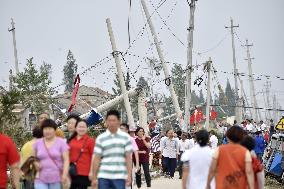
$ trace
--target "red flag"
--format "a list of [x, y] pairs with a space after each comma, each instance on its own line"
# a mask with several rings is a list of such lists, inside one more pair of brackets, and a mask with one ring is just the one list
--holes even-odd
[[74, 89], [72, 95], [72, 101], [70, 106], [68, 110], [68, 112], [71, 112], [76, 103], [76, 97], [78, 92], [80, 81], [80, 79], [79, 74], [78, 74], [75, 79], [74, 84]]
[[212, 108], [210, 112], [210, 120], [216, 120], [217, 118], [218, 113]]

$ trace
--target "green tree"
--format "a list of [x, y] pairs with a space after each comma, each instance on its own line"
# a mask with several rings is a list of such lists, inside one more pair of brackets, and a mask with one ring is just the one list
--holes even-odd
[[5, 134], [5, 128], [9, 125], [13, 125], [17, 123], [18, 122], [18, 118], [16, 116], [13, 112], [14, 107], [15, 109], [15, 104], [19, 102], [20, 100], [20, 92], [14, 89], [12, 91], [6, 92], [2, 95], [0, 97], [0, 130], [1, 128], [0, 132], [4, 132]]
[[[150, 88], [148, 84], [148, 83], [144, 77], [140, 77], [137, 84], [137, 88], [142, 88], [145, 93], [145, 97], [149, 96], [150, 92]], [[130, 99], [133, 115], [134, 119], [137, 120], [139, 119], [138, 110], [138, 95]]]
[[191, 104], [194, 105], [200, 105], [200, 100], [198, 96], [195, 91], [196, 90], [192, 90], [191, 95]]
[[47, 63], [44, 61], [43, 60], [43, 64], [40, 66], [40, 70], [47, 73], [49, 77], [49, 80], [52, 80], [51, 76], [52, 74], [52, 65]]
[[16, 104], [20, 102], [20, 92], [14, 89], [11, 91], [3, 93], [5, 94], [0, 95], [0, 133], [3, 133], [11, 137], [12, 137], [13, 141], [17, 144], [18, 148], [19, 148], [26, 142], [31, 139], [31, 134], [25, 132], [24, 128], [20, 126], [17, 126], [19, 122], [19, 119], [13, 111], [15, 107], [15, 103]]
[[72, 92], [74, 84], [74, 80], [76, 76], [77, 72], [78, 66], [76, 63], [76, 59], [74, 58], [73, 54], [69, 49], [67, 57], [67, 62], [64, 66], [63, 70], [64, 76], [63, 81], [65, 85], [65, 92]]
[[184, 109], [184, 105], [185, 99], [184, 101], [185, 95], [185, 79], [184, 72], [181, 65], [176, 63], [172, 69], [172, 80], [176, 94], [177, 94], [178, 98], [179, 105], [182, 110]]
[[[114, 81], [115, 87], [112, 88], [112, 90], [115, 96], [118, 96], [122, 94], [122, 93], [119, 80], [118, 74], [116, 74], [115, 77], [116, 77]], [[124, 79], [126, 87], [126, 89], [127, 91], [131, 89], [130, 79], [130, 75], [128, 71], [126, 74], [126, 77], [124, 74]]]
[[233, 106], [236, 106], [236, 96], [234, 91], [232, 90], [231, 85], [228, 79], [227, 78], [227, 83], [225, 91], [225, 94], [227, 98], [228, 102], [228, 107], [226, 109], [228, 113], [229, 116], [234, 116], [235, 114], [235, 107]]
[[51, 96], [54, 92], [50, 86], [51, 82], [49, 78], [49, 74], [45, 69], [39, 70], [38, 71], [33, 63], [33, 58], [31, 58], [27, 60], [27, 64], [25, 68], [24, 67], [24, 72], [20, 72], [17, 76], [13, 77], [13, 80], [17, 89], [19, 90], [20, 94], [20, 100], [23, 105], [27, 108], [31, 108], [31, 111], [36, 113], [37, 114], [38, 114], [49, 109], [49, 105], [52, 103]]
[[199, 102], [200, 104], [204, 104], [205, 102], [205, 101], [202, 89], [200, 90], [199, 91]]

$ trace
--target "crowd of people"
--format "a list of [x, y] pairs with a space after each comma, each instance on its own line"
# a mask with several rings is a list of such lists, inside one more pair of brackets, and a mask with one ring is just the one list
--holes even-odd
[[264, 189], [264, 169], [262, 163], [263, 152], [271, 136], [275, 131], [272, 121], [269, 128], [261, 121], [259, 125], [251, 120], [246, 120], [239, 125], [235, 122], [233, 126], [227, 127], [219, 124], [216, 129], [209, 132], [203, 129], [188, 133], [171, 129], [166, 131], [156, 130], [150, 133], [140, 126], [134, 129], [125, 123], [121, 123], [119, 111], [109, 110], [105, 119], [106, 131], [102, 133], [95, 139], [88, 135], [88, 127], [87, 122], [76, 115], [70, 115], [67, 119], [67, 134], [63, 132], [47, 113], [39, 115], [38, 124], [32, 131], [33, 139], [24, 144], [19, 153], [13, 141], [7, 136], [0, 133], [0, 188], [6, 188], [8, 181], [6, 170], [8, 164], [14, 188], [19, 189], [21, 184], [25, 189], [58, 189], [62, 188], [81, 189], [92, 187], [102, 189], [119, 189], [132, 188], [134, 183], [138, 188], [142, 188], [142, 172], [145, 179], [147, 188], [151, 188], [151, 170], [155, 170], [162, 176], [168, 179], [173, 179], [177, 170], [182, 184], [182, 189], [199, 189], [220, 188], [237, 189], [241, 188], [258, 189]]

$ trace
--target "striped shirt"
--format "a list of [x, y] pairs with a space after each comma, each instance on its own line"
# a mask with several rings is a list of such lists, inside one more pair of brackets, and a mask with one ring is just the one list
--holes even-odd
[[132, 153], [133, 149], [130, 137], [128, 134], [123, 132], [119, 130], [114, 134], [112, 134], [108, 129], [107, 131], [97, 137], [96, 142], [96, 146], [95, 144], [94, 154], [100, 156], [101, 160], [98, 173], [98, 178], [111, 179], [126, 179], [128, 175], [127, 173], [126, 160], [125, 156], [127, 152]]

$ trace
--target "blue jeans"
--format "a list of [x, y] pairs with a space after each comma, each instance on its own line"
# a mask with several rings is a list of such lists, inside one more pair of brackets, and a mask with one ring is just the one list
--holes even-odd
[[126, 188], [126, 184], [124, 179], [107, 179], [99, 178], [98, 181], [98, 189], [124, 189]]
[[36, 189], [61, 189], [61, 184], [60, 182], [58, 183], [36, 183], [34, 184], [35, 188]]

